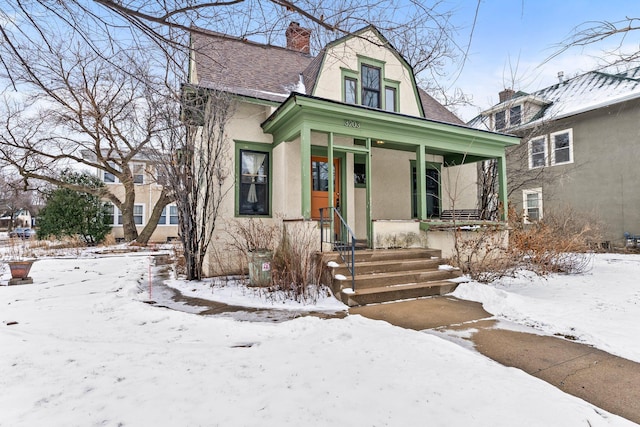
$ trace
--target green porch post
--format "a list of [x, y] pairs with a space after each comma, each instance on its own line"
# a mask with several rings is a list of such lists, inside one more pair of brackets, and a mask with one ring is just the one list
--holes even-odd
[[365, 191], [366, 202], [365, 200], [366, 212], [367, 238], [369, 248], [374, 248], [372, 214], [372, 205], [371, 200], [372, 190], [371, 186], [372, 180], [371, 169], [372, 171], [371, 162], [371, 138], [366, 138], [366, 149], [367, 151], [365, 161], [365, 183], [366, 187]]
[[503, 222], [508, 220], [508, 204], [507, 181], [506, 162], [506, 158], [504, 154], [501, 157], [497, 158], [498, 177], [499, 185], [499, 199], [502, 204], [503, 208], [502, 218]]
[[332, 131], [328, 135], [327, 159], [328, 163], [328, 207], [334, 207], [334, 198], [333, 196], [335, 192], [333, 179], [335, 171], [334, 170], [334, 163], [333, 165], [334, 157], [333, 147], [334, 141], [334, 135]]
[[300, 157], [301, 167], [301, 214], [305, 220], [311, 220], [311, 132], [308, 126], [303, 126], [300, 135], [301, 153]]
[[416, 148], [416, 179], [417, 201], [417, 215], [419, 220], [423, 220], [427, 219], [427, 209], [426, 186], [426, 160], [425, 147], [421, 145]]

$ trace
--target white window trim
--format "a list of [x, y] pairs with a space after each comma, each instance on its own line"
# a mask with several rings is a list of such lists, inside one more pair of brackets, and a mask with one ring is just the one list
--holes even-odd
[[[531, 138], [528, 142], [528, 165], [529, 169], [535, 169], [548, 166], [548, 142], [546, 134], [545, 136]], [[544, 165], [540, 166], [534, 166], [533, 163], [532, 143], [541, 139], [544, 141]]]
[[[134, 216], [133, 214], [134, 220], [134, 224], [137, 226], [143, 226], [147, 223], [145, 221], [146, 217], [145, 215], [146, 213], [146, 208], [145, 204], [141, 204], [135, 203], [134, 206]], [[142, 211], [141, 216], [142, 216], [142, 220], [141, 224], [135, 224], [135, 217], [138, 215], [135, 215], [135, 208], [136, 206], [140, 206], [142, 207]]]
[[[130, 170], [132, 175], [132, 179], [134, 179], [134, 184], [137, 185], [142, 185], [147, 184], [146, 171], [146, 165], [145, 163], [137, 162], [131, 162], [129, 165]], [[142, 172], [136, 175], [141, 175], [142, 177], [142, 182], [140, 183], [135, 183], [135, 174], [136, 176], [135, 169], [136, 167], [140, 167], [142, 168]]]
[[[573, 154], [573, 137], [572, 128], [566, 129], [561, 131], [555, 132], [550, 134], [550, 137], [551, 165], [560, 165], [569, 164], [573, 163], [574, 159]], [[566, 133], [569, 135], [569, 161], [556, 163], [555, 159], [554, 135], [564, 134]]]
[[165, 222], [163, 223], [159, 221], [158, 222], [158, 226], [171, 226], [175, 227], [179, 225], [177, 224], [171, 224], [170, 221], [170, 216], [171, 218], [170, 211], [170, 207], [176, 207], [177, 210], [177, 206], [174, 202], [170, 204], [166, 205], [163, 210], [165, 211]]
[[[498, 132], [503, 131], [515, 126], [521, 126], [524, 122], [524, 103], [516, 103], [494, 112], [491, 115], [493, 130]], [[520, 106], [520, 123], [515, 125], [511, 123], [511, 109]], [[505, 117], [504, 122], [505, 124], [503, 128], [498, 129], [497, 126], [496, 114], [500, 112], [504, 112]]]
[[[123, 224], [118, 223], [118, 218], [120, 217], [121, 213], [120, 209], [114, 204], [110, 202], [108, 202], [109, 204], [113, 206], [113, 220], [111, 224], [109, 224], [113, 227], [121, 227]], [[137, 226], [144, 226], [146, 222], [145, 221], [146, 217], [145, 216], [146, 208], [145, 204], [141, 204], [137, 203], [133, 205], [135, 206], [142, 206], [142, 224], [134, 224]]]
[[543, 206], [542, 187], [534, 188], [533, 189], [523, 190], [523, 221], [526, 225], [531, 223], [528, 218], [528, 194], [536, 194], [538, 197], [538, 205], [539, 215], [538, 220], [543, 219]]

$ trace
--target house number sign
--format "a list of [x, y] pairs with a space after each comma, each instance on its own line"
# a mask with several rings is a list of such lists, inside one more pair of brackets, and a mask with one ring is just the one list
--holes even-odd
[[346, 127], [355, 128], [360, 128], [360, 122], [351, 120], [345, 120], [344, 122], [344, 126]]

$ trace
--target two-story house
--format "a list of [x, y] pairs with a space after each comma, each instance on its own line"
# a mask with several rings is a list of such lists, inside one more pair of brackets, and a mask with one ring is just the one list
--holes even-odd
[[640, 234], [640, 196], [637, 190], [640, 174], [638, 163], [640, 152], [640, 67], [619, 74], [589, 72], [566, 80], [561, 72], [558, 83], [532, 93], [518, 92], [508, 89], [499, 93], [499, 103], [486, 110], [469, 122], [469, 126], [517, 135], [522, 138], [521, 146], [507, 149], [507, 167], [510, 179], [509, 184], [510, 202], [522, 211], [527, 222], [544, 218], [545, 212], [561, 213], [568, 209], [589, 216], [604, 224], [605, 241], [621, 247], [624, 243], [624, 233]]
[[[477, 162], [495, 158], [500, 166], [501, 200], [506, 201], [505, 147], [519, 143], [517, 138], [467, 126], [418, 86], [412, 67], [376, 28], [369, 26], [328, 44], [314, 57], [310, 52], [310, 31], [293, 22], [286, 31], [287, 48], [267, 45], [199, 29], [191, 35], [192, 50], [189, 87], [227, 92], [235, 98], [234, 116], [227, 127], [232, 146], [230, 196], [223, 202], [216, 227], [217, 242], [223, 240], [225, 219], [262, 218], [269, 221], [302, 221], [317, 227], [323, 207], [338, 211], [361, 244], [369, 248], [384, 247], [391, 237], [411, 233], [422, 236], [430, 247], [451, 246], [426, 229], [429, 221], [439, 222], [443, 212], [477, 209]], [[215, 269], [213, 260], [207, 269], [210, 275]]]
[[[135, 188], [134, 221], [139, 233], [148, 224], [153, 208], [159, 200], [163, 188], [161, 184], [163, 177], [159, 175], [158, 169], [154, 165], [154, 161], [142, 154], [138, 154], [128, 165], [131, 170]], [[178, 239], [178, 211], [175, 202], [164, 207], [156, 227], [149, 241], [153, 243], [162, 243]], [[118, 241], [124, 238], [122, 215], [117, 206], [105, 199], [108, 214], [107, 221], [112, 225], [112, 235]], [[96, 169], [96, 175], [105, 185], [109, 192], [124, 200], [125, 191], [123, 186], [115, 175], [104, 170]], [[83, 156], [91, 159], [96, 158], [94, 154], [85, 149]]]

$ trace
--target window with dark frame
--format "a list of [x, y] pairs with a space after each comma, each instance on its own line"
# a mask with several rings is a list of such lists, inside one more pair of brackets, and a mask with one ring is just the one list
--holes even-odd
[[510, 108], [510, 112], [509, 116], [510, 126], [516, 126], [521, 124], [521, 107], [522, 106], [518, 105]]
[[240, 166], [238, 212], [241, 215], [269, 215], [270, 211], [269, 202], [269, 153], [250, 150], [240, 150]]
[[370, 66], [362, 63], [362, 105], [374, 108], [381, 108], [381, 98], [380, 94], [381, 90], [381, 69], [376, 67]]
[[344, 77], [344, 86], [345, 102], [351, 104], [357, 104], [357, 80], [353, 78], [349, 77]]
[[495, 113], [495, 129], [498, 130], [504, 129], [506, 125], [506, 111], [499, 111]]

